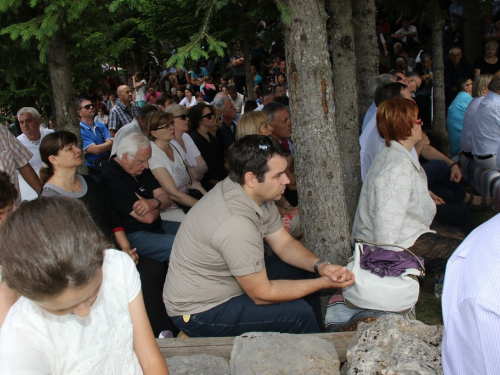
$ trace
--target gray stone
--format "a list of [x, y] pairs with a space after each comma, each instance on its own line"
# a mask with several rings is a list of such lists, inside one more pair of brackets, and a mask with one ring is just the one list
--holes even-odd
[[202, 355], [182, 356], [177, 356], [169, 358], [167, 360], [170, 375], [231, 375], [229, 364], [224, 358], [211, 355], [201, 354]]
[[416, 320], [405, 320], [398, 315], [386, 315], [379, 318], [376, 322], [360, 324], [347, 352], [347, 362], [342, 369], [342, 374], [381, 374], [388, 375], [399, 374], [412, 375], [443, 374], [441, 355], [441, 346], [443, 331], [443, 326], [428, 326]]
[[236, 337], [233, 348], [230, 362], [232, 375], [267, 374], [313, 374], [318, 375], [323, 374], [334, 375], [338, 374], [340, 365], [335, 347], [328, 341], [313, 336], [273, 333], [253, 332]]

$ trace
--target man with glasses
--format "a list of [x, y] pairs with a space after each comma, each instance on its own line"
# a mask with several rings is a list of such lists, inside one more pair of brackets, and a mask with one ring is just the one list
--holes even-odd
[[[296, 333], [320, 333], [323, 320], [318, 297], [315, 292], [324, 289], [346, 287], [354, 282], [354, 275], [344, 267], [333, 265], [315, 255], [290, 236], [284, 228], [274, 201], [280, 199], [289, 180], [286, 175], [288, 150], [267, 137], [256, 135], [249, 135], [235, 143], [229, 154], [229, 177], [219, 183], [196, 204], [187, 215], [178, 233], [172, 252], [164, 290], [164, 300], [167, 310], [175, 325], [189, 336], [234, 336], [253, 331]], [[265, 256], [264, 240], [276, 255]]]
[[107, 197], [117, 214], [118, 218], [126, 233], [132, 248], [136, 248], [139, 255], [145, 255], [167, 265], [175, 236], [181, 223], [161, 220], [160, 211], [171, 205], [172, 201], [170, 197], [162, 188], [149, 169], [149, 160], [152, 154], [150, 142], [143, 134], [131, 134], [124, 138], [117, 147], [116, 155], [103, 170], [99, 182]]
[[81, 134], [83, 145], [83, 151], [85, 155], [85, 159], [88, 170], [90, 176], [97, 180], [101, 171], [102, 166], [109, 160], [110, 153], [113, 143], [112, 137], [104, 124], [99, 122], [94, 122], [95, 114], [95, 110], [93, 105], [89, 99], [79, 99], [76, 103], [77, 111], [80, 121]]

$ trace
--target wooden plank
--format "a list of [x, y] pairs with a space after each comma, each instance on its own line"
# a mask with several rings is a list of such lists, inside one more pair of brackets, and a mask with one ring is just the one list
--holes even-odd
[[[212, 337], [208, 338], [186, 338], [158, 339], [156, 340], [162, 354], [166, 359], [174, 356], [186, 356], [200, 354], [204, 354], [218, 356], [222, 357], [229, 361], [234, 342], [235, 337]], [[330, 341], [336, 349], [339, 357], [340, 362], [345, 362], [346, 358], [346, 352], [349, 346], [351, 339], [356, 332], [340, 332], [336, 333], [327, 333], [311, 334], [309, 335]]]

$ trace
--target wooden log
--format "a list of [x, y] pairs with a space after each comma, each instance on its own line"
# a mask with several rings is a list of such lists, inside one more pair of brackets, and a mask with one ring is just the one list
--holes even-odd
[[[209, 338], [181, 338], [159, 339], [156, 340], [162, 354], [166, 359], [174, 356], [187, 356], [201, 354], [213, 355], [222, 357], [229, 361], [234, 342], [235, 337], [211, 337]], [[346, 352], [349, 346], [351, 339], [355, 332], [337, 332], [335, 333], [327, 333], [311, 334], [309, 335], [330, 341], [334, 346], [338, 354], [340, 362], [346, 362]]]

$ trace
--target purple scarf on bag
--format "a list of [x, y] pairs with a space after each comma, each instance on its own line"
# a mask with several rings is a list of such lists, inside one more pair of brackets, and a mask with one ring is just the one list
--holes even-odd
[[[365, 244], [363, 247], [363, 253], [360, 254], [360, 267], [380, 277], [391, 276], [398, 276], [406, 271], [407, 268], [413, 268], [420, 269], [420, 265], [416, 259], [411, 255], [403, 251], [398, 251], [386, 250], [378, 247], [373, 251], [370, 246]], [[424, 258], [418, 257], [422, 263], [424, 266]]]

